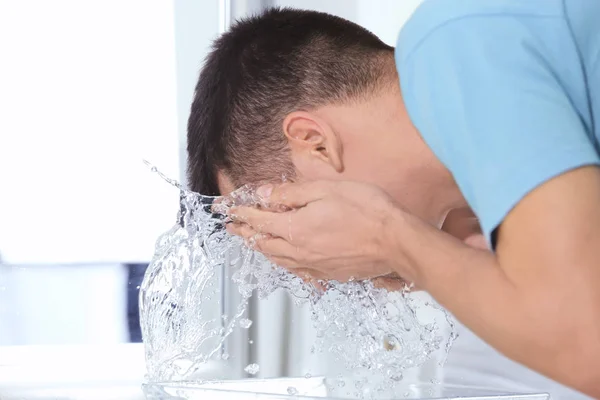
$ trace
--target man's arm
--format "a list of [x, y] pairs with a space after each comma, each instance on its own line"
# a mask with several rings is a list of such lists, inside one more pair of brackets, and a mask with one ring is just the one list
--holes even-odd
[[476, 216], [470, 208], [466, 207], [467, 208], [456, 209], [449, 212], [444, 221], [441, 230], [448, 233], [462, 241], [469, 246], [481, 249], [488, 249], [485, 237], [484, 237], [478, 220]]
[[403, 212], [396, 226], [396, 242], [389, 248], [396, 248], [409, 257], [422, 273], [421, 282], [425, 289], [484, 340], [511, 358], [594, 397], [600, 397], [600, 170], [596, 167], [584, 167], [565, 173], [543, 184], [526, 196], [508, 215], [500, 228], [496, 254], [468, 247], [458, 240], [442, 234], [435, 229], [407, 216]]
[[[467, 207], [453, 210], [447, 215], [443, 223], [441, 230], [460, 240], [469, 246], [480, 249], [487, 249], [486, 242], [476, 217], [472, 210]], [[387, 289], [389, 291], [399, 291], [407, 287], [408, 283], [404, 281], [398, 273], [394, 273], [381, 277], [374, 280], [376, 286]], [[412, 291], [417, 291], [422, 289], [413, 286]]]
[[467, 201], [479, 218], [486, 239], [492, 242], [496, 231], [496, 255], [473, 249], [408, 217], [399, 216], [425, 237], [409, 229], [397, 241], [398, 251], [409, 254], [424, 276], [421, 285], [485, 340], [510, 357], [554, 378], [596, 396], [600, 396], [600, 276], [599, 267], [600, 175], [595, 166], [600, 164], [593, 122], [586, 99], [595, 88], [587, 88], [583, 65], [563, 10], [555, 1], [542, 8], [532, 4], [508, 4], [500, 13], [471, 13], [461, 18], [443, 2], [430, 2], [400, 38], [396, 55], [403, 96], [412, 121], [435, 154], [450, 171]]

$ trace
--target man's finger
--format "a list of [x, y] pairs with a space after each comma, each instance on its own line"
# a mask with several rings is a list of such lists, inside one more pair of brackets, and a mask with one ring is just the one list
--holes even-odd
[[293, 259], [284, 257], [268, 256], [266, 257], [274, 264], [287, 270], [292, 273], [294, 273], [293, 271], [299, 268], [298, 263]]
[[286, 260], [285, 265], [280, 265], [286, 268], [293, 268], [297, 267], [297, 262], [298, 250], [284, 239], [278, 237], [274, 237], [267, 234], [259, 233], [255, 237], [254, 241], [256, 250], [262, 253], [271, 259], [277, 258], [279, 260]]
[[332, 190], [336, 182], [330, 181], [309, 181], [311, 182], [291, 183], [284, 183], [278, 186], [270, 185], [266, 185], [262, 186], [257, 190], [257, 194], [263, 198], [268, 203], [275, 205], [283, 205], [292, 208], [298, 208], [303, 207], [310, 203], [321, 199]]
[[257, 230], [245, 223], [231, 223], [226, 226], [228, 233], [242, 237], [251, 248], [262, 253], [271, 259], [276, 258], [280, 260], [286, 260], [285, 265], [280, 265], [287, 268], [297, 268], [297, 258], [299, 255], [299, 250], [284, 239]]
[[248, 239], [253, 236], [256, 235], [256, 231], [249, 225], [244, 223], [228, 223], [226, 227], [227, 232], [233, 235], [239, 236], [245, 239]]
[[301, 267], [303, 268], [291, 269], [290, 270], [291, 272], [299, 276], [304, 276], [308, 282], [319, 281], [326, 281], [327, 277], [322, 273], [314, 269], [307, 268], [305, 267]]
[[325, 281], [325, 278], [323, 274], [315, 270], [308, 268], [304, 267], [294, 268], [290, 268], [286, 268], [292, 273], [297, 276], [301, 278], [304, 282], [313, 284], [319, 281]]
[[230, 218], [234, 221], [250, 225], [255, 231], [284, 239], [291, 242], [293, 239], [293, 233], [292, 224], [294, 220], [295, 211], [290, 211], [282, 213], [278, 213], [249, 207], [238, 207], [230, 209]]
[[417, 291], [421, 290], [417, 288], [403, 279], [396, 273], [391, 274], [375, 278], [372, 280], [375, 287], [380, 288], [386, 289], [388, 291], [401, 291], [408, 287], [412, 291]]
[[399, 291], [403, 290], [406, 285], [404, 281], [398, 279], [382, 277], [380, 278], [373, 279], [373, 283], [376, 288], [384, 289], [390, 292]]
[[257, 241], [261, 234], [259, 233], [250, 226], [246, 224], [229, 223], [226, 229], [230, 234], [242, 237], [247, 247], [254, 250], [258, 250], [257, 247]]

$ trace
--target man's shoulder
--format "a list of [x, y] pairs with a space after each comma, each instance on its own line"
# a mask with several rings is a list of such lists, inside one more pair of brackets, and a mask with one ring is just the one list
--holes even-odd
[[477, 19], [484, 26], [487, 18], [497, 18], [505, 16], [513, 18], [550, 17], [564, 17], [563, 0], [424, 0], [405, 24], [399, 35], [397, 43], [397, 60], [404, 60], [431, 34], [445, 25], [459, 23], [463, 21]]

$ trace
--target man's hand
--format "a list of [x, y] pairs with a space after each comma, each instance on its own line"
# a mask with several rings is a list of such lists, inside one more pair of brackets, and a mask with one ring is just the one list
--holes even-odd
[[[286, 184], [276, 187], [263, 187], [263, 196], [268, 203], [276, 206], [285, 205], [291, 211], [277, 212], [249, 207], [241, 207], [230, 209], [230, 216], [234, 223], [228, 225], [229, 232], [242, 236], [258, 250], [268, 256], [272, 261], [293, 271], [302, 276], [308, 275], [318, 279], [343, 281], [379, 277], [393, 273], [386, 235], [392, 217], [400, 211], [389, 196], [377, 187], [361, 183], [320, 181], [307, 183]], [[401, 275], [406, 280], [415, 279], [408, 269]]]
[[[233, 208], [230, 213], [234, 223], [227, 226], [230, 233], [242, 236], [256, 249], [264, 253], [275, 263], [288, 268], [307, 281], [335, 279], [341, 281], [376, 277], [374, 285], [391, 290], [401, 290], [415, 281], [407, 266], [402, 272], [402, 278], [398, 273], [398, 256], [393, 262], [394, 272], [383, 275], [391, 270], [389, 257], [386, 227], [392, 223], [393, 216], [402, 212], [385, 193], [376, 187], [365, 184], [349, 182], [331, 182], [325, 181], [300, 184], [284, 184], [275, 188], [271, 186], [263, 187], [261, 199], [262, 208], [250, 207]], [[475, 248], [488, 249], [476, 218], [468, 208], [451, 211], [441, 229]], [[268, 204], [273, 206], [269, 209], [263, 208]]]

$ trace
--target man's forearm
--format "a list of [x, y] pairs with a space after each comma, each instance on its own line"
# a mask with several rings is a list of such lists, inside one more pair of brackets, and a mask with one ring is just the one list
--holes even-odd
[[[513, 275], [509, 278], [495, 256], [489, 252], [468, 247], [460, 241], [410, 216], [402, 216], [396, 225], [398, 229], [395, 245], [403, 255], [394, 259], [408, 259], [418, 272], [417, 283], [484, 340], [509, 357], [547, 375], [600, 398], [600, 360], [588, 355], [596, 353], [598, 344], [593, 335], [586, 336], [585, 327], [562, 320], [568, 317], [556, 314], [565, 307], [559, 294], [555, 296], [556, 289], [548, 286], [544, 290], [520, 284]], [[579, 304], [578, 299], [570, 298], [569, 304]]]

